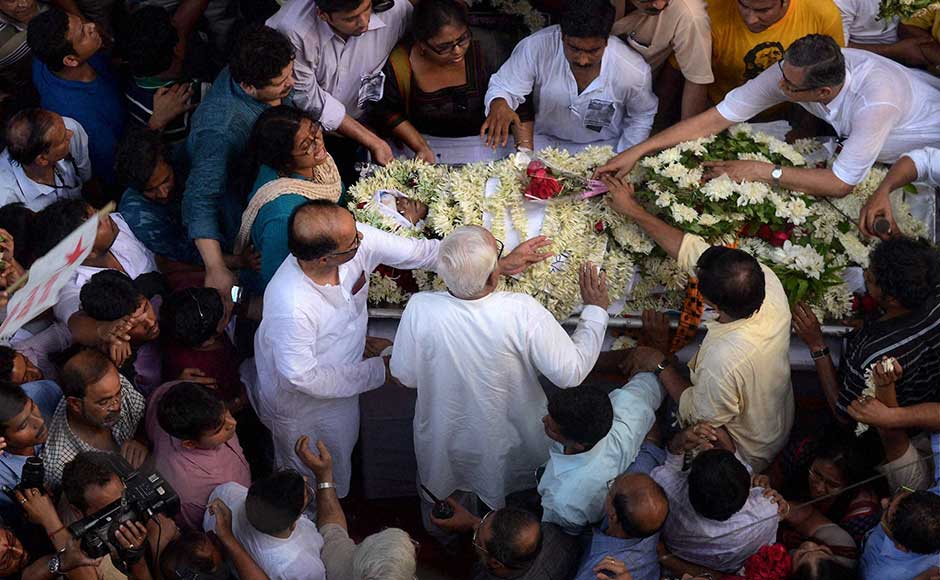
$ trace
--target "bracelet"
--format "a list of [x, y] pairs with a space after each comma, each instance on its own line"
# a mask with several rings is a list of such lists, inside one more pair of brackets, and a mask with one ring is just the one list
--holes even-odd
[[47, 534], [50, 541], [53, 540], [54, 536], [58, 534], [60, 532], [64, 530], [66, 530], [66, 526], [64, 524], [63, 526]]
[[817, 351], [811, 351], [811, 358], [815, 361], [830, 355], [830, 350], [827, 346], [822, 349]]
[[322, 482], [317, 484], [317, 490], [334, 489], [338, 486], [333, 482]]

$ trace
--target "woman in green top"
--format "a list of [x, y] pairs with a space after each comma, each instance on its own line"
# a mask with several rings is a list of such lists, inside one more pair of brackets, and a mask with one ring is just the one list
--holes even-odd
[[308, 113], [286, 105], [280, 105], [265, 110], [258, 118], [252, 130], [247, 147], [248, 158], [246, 188], [247, 202], [236, 244], [237, 248], [252, 245], [261, 255], [261, 274], [243, 271], [241, 275], [242, 284], [252, 295], [262, 295], [265, 287], [289, 253], [287, 240], [289, 219], [294, 209], [309, 199], [328, 199], [337, 202], [342, 194], [342, 184], [334, 161], [324, 146], [322, 128]]

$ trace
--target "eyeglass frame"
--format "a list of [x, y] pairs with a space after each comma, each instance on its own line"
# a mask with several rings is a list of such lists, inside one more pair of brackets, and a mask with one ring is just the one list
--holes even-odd
[[426, 41], [422, 41], [430, 50], [439, 56], [443, 56], [453, 52], [456, 48], [469, 46], [473, 38], [472, 30], [468, 27], [465, 32], [453, 42], [449, 43], [442, 49], [432, 45]]
[[358, 250], [361, 244], [361, 239], [360, 234], [358, 230], [356, 230], [355, 239], [354, 241], [355, 245], [347, 250], [329, 253], [324, 257], [340, 257], [349, 254]]
[[787, 78], [783, 70], [783, 65], [786, 59], [781, 59], [777, 61], [778, 68], [780, 69], [782, 79], [786, 87], [786, 90], [793, 93], [806, 92], [825, 88], [829, 85], [822, 85], [803, 87], [798, 87]]
[[488, 517], [497, 511], [493, 510], [486, 513], [480, 520], [474, 530], [472, 537], [472, 543], [474, 547], [479, 550], [488, 557], [493, 559], [497, 563], [505, 568], [518, 571], [528, 569], [537, 557], [541, 550], [543, 543], [543, 537], [540, 536], [538, 544], [532, 558], [524, 563], [511, 565], [503, 562], [496, 558], [482, 545], [478, 541], [478, 532]]

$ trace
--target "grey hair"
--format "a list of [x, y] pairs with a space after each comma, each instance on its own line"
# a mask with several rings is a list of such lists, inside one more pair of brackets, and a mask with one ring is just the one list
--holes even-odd
[[816, 34], [810, 34], [793, 42], [787, 50], [784, 58], [786, 63], [792, 66], [805, 69], [803, 84], [805, 88], [819, 88], [836, 86], [845, 82], [846, 68], [843, 51], [832, 37], [826, 35]]
[[397, 528], [390, 528], [369, 536], [356, 547], [353, 559], [353, 576], [358, 580], [413, 580], [416, 570], [416, 548], [407, 532]]
[[486, 286], [490, 276], [497, 266], [498, 256], [490, 233], [484, 228], [477, 226], [462, 226], [447, 235], [440, 244], [437, 269], [451, 293], [458, 298], [469, 299], [480, 294]]

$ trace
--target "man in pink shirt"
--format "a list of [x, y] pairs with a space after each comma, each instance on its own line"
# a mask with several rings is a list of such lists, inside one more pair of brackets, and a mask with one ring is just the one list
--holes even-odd
[[158, 387], [149, 401], [146, 418], [147, 433], [153, 444], [153, 454], [157, 471], [166, 478], [180, 496], [181, 510], [176, 523], [187, 529], [200, 529], [210, 493], [220, 484], [234, 481], [247, 487], [251, 482], [249, 467], [235, 432], [236, 422], [221, 400], [205, 387], [189, 382], [170, 382]]

